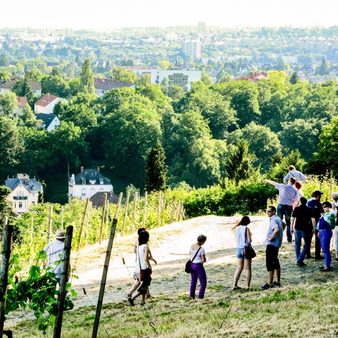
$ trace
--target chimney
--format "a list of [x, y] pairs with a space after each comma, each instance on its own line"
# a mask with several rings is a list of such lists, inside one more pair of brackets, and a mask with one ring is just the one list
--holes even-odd
[[84, 166], [80, 166], [82, 167], [79, 169], [81, 169], [81, 173], [85, 172], [84, 171]]

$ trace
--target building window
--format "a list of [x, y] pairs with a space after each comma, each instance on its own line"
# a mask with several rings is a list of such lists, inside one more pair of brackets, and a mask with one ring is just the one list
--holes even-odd
[[19, 205], [19, 209], [23, 208], [22, 207], [22, 202], [19, 202], [18, 205]]

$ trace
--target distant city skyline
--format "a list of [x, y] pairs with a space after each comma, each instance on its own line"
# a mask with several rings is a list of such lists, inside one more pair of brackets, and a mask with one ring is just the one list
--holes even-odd
[[338, 0], [207, 0], [125, 0], [121, 1], [105, 0], [86, 1], [60, 0], [54, 2], [43, 0], [18, 0], [14, 1], [6, 1], [0, 5], [0, 28], [8, 27], [13, 28], [27, 27], [36, 28], [62, 28], [107, 30], [122, 27], [156, 27], [192, 25], [196, 25], [200, 22], [205, 22], [207, 26], [217, 26], [233, 28], [244, 27], [260, 27], [264, 26], [273, 27], [281, 26], [302, 27], [310, 27], [319, 26], [324, 27], [338, 25]]

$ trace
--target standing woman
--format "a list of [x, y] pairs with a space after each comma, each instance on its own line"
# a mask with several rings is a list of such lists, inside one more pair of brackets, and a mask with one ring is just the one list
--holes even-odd
[[338, 193], [333, 193], [332, 196], [334, 202], [332, 202], [333, 211], [334, 211], [336, 218], [335, 228], [334, 230], [335, 246], [334, 244], [335, 252], [335, 261], [338, 261]]
[[190, 250], [191, 268], [191, 274], [190, 295], [190, 299], [195, 299], [195, 294], [197, 279], [199, 279], [200, 285], [199, 293], [198, 298], [203, 299], [207, 283], [206, 274], [203, 264], [206, 262], [205, 251], [202, 246], [206, 241], [207, 237], [203, 235], [199, 235], [196, 243], [192, 245]]
[[238, 264], [237, 269], [234, 276], [233, 285], [233, 290], [240, 289], [238, 282], [244, 267], [247, 271], [246, 278], [246, 285], [248, 290], [250, 288], [251, 278], [252, 273], [251, 270], [251, 259], [247, 259], [244, 255], [244, 247], [246, 242], [251, 243], [252, 237], [250, 230], [247, 226], [250, 222], [249, 216], [243, 216], [241, 220], [234, 226], [232, 230], [236, 229], [235, 235], [236, 237], [236, 255], [238, 260]]
[[331, 262], [330, 243], [332, 236], [332, 229], [334, 229], [336, 221], [334, 212], [331, 210], [332, 206], [330, 202], [324, 202], [322, 205], [324, 211], [317, 224], [318, 230], [318, 235], [320, 240], [320, 244], [324, 255], [324, 259], [325, 265], [320, 269], [324, 272], [331, 271]]

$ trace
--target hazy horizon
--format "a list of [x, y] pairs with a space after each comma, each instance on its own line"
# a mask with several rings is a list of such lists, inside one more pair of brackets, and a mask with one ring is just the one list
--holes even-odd
[[72, 29], [97, 30], [109, 30], [121, 28], [140, 28], [186, 26], [196, 26], [198, 22], [205, 22], [207, 26], [213, 26], [225, 28], [235, 28], [282, 27], [328, 27], [338, 25], [337, 13], [338, 9], [338, 0], [274, 0], [210, 0], [206, 2], [201, 0], [145, 0], [141, 2], [133, 0], [125, 0], [120, 3], [113, 3], [109, 0], [100, 0], [83, 2], [64, 0], [60, 0], [52, 6], [46, 4], [45, 0], [18, 0], [14, 2], [1, 4], [0, 23], [0, 28]]

